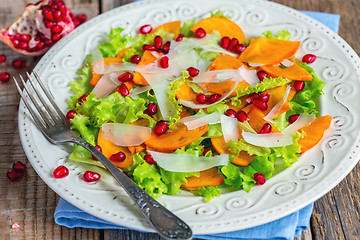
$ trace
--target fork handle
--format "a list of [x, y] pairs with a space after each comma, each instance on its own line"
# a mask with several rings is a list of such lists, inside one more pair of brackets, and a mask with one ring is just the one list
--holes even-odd
[[161, 236], [167, 239], [192, 239], [193, 236], [191, 228], [183, 221], [163, 206], [149, 195], [129, 178], [120, 170], [98, 150], [92, 145], [82, 139], [77, 138], [72, 140], [72, 142], [85, 148], [101, 162], [120, 184], [139, 208], [145, 217], [156, 231]]

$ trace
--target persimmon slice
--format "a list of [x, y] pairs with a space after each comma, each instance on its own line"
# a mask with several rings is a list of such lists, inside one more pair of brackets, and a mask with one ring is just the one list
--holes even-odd
[[178, 36], [180, 32], [181, 26], [181, 21], [177, 20], [177, 21], [168, 22], [161, 25], [155, 28], [151, 33], [154, 33], [161, 29], [162, 29], [167, 32], [174, 34], [173, 40], [174, 38], [175, 40]]
[[270, 65], [259, 66], [259, 69], [264, 71], [270, 75], [268, 76], [275, 77], [273, 78], [281, 77], [286, 79], [304, 81], [309, 81], [313, 80], [313, 78], [311, 74], [303, 67], [296, 61], [293, 61], [294, 65], [291, 66], [286, 68], [282, 68], [279, 66], [268, 66]]
[[200, 173], [199, 177], [194, 176], [187, 178], [187, 183], [186, 183], [180, 186], [183, 188], [189, 190], [195, 190], [202, 187], [209, 186], [217, 186], [223, 183], [224, 181], [224, 176], [220, 173], [218, 171], [218, 167], [214, 167], [203, 171], [200, 171]]
[[[157, 59], [152, 53], [152, 51], [146, 50], [145, 50], [138, 65], [146, 65], [152, 63], [154, 63]], [[137, 72], [135, 72], [133, 78], [133, 82], [138, 85], [142, 85], [146, 86], [149, 85], [147, 81], [145, 79], [141, 73]]]
[[96, 74], [93, 69], [93, 66], [102, 62], [103, 62], [104, 65], [108, 65], [112, 63], [122, 63], [122, 58], [114, 57], [106, 57], [108, 58], [103, 58], [99, 59], [92, 64], [92, 79], [90, 80], [90, 84], [93, 86], [95, 86], [100, 79], [103, 75], [104, 74]]

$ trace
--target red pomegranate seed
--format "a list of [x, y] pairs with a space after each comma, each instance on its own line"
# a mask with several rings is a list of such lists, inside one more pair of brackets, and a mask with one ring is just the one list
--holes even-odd
[[236, 111], [232, 109], [228, 109], [225, 111], [225, 115], [231, 117], [236, 117]]
[[302, 91], [304, 89], [305, 85], [304, 81], [295, 81], [293, 87], [294, 85], [295, 90], [298, 91]]
[[162, 46], [163, 41], [161, 36], [157, 35], [156, 37], [155, 35], [154, 41], [154, 45], [156, 50], [160, 49]]
[[51, 21], [55, 21], [54, 17], [51, 11], [45, 9], [43, 10], [42, 11], [43, 17], [48, 20]]
[[120, 82], [124, 82], [131, 81], [133, 79], [133, 75], [129, 72], [126, 72], [124, 73], [118, 77], [118, 79]]
[[265, 71], [261, 70], [257, 72], [257, 75], [260, 81], [263, 81], [263, 79], [268, 78], [268, 75]]
[[129, 90], [125, 83], [123, 83], [118, 87], [117, 91], [124, 97], [129, 96], [130, 94]]
[[16, 161], [12, 166], [12, 169], [16, 170], [18, 172], [23, 172], [25, 173], [27, 169], [26, 165], [24, 164], [20, 161]]
[[[98, 151], [102, 152], [102, 148], [98, 145], [95, 145], [95, 147]], [[98, 161], [98, 160], [93, 154], [92, 156], [93, 160]]]
[[227, 48], [228, 51], [231, 51], [235, 45], [239, 44], [239, 42], [237, 38], [232, 38], [229, 43], [228, 47]]
[[113, 162], [124, 162], [126, 158], [126, 157], [125, 153], [124, 153], [120, 151], [120, 152], [117, 153], [110, 156], [109, 160]]
[[28, 43], [26, 42], [20, 42], [19, 48], [25, 50], [28, 48]]
[[83, 94], [82, 96], [78, 98], [78, 103], [80, 104], [86, 101], [86, 99], [88, 95], [89, 94]]
[[54, 10], [56, 11], [52, 11], [54, 12], [52, 13], [55, 20], [55, 22], [59, 22], [63, 21], [64, 17], [63, 13], [61, 12], [63, 11], [58, 10]]
[[198, 93], [196, 96], [196, 101], [200, 104], [204, 104], [208, 101], [208, 97], [204, 94], [202, 93]]
[[155, 162], [155, 161], [151, 155], [152, 154], [147, 154], [144, 156], [144, 160], [149, 164], [154, 164]]
[[4, 83], [8, 82], [10, 78], [10, 74], [7, 72], [0, 72], [0, 82]]
[[20, 33], [16, 33], [15, 35], [15, 39], [16, 39], [20, 41], [21, 39], [21, 34]]
[[48, 21], [44, 23], [46, 24], [45, 25], [46, 27], [51, 29], [52, 27], [56, 25], [56, 23], [54, 22]]
[[242, 53], [245, 49], [246, 48], [245, 45], [241, 44], [237, 44], [230, 50], [233, 52], [237, 54], [238, 54]]
[[66, 115], [66, 117], [65, 117], [68, 122], [70, 122], [70, 120], [74, 118], [76, 113], [76, 111], [74, 110], [69, 110]]
[[257, 93], [252, 93], [248, 95], [246, 99], [246, 102], [250, 104], [251, 103], [255, 100], [257, 100], [259, 98], [259, 94]]
[[62, 27], [58, 25], [54, 25], [51, 29], [52, 33], [61, 33], [63, 29]]
[[152, 30], [152, 26], [148, 24], [146, 25], [144, 25], [140, 27], [139, 32], [139, 33], [143, 34], [147, 34], [151, 32]]
[[239, 122], [242, 122], [249, 121], [249, 117], [248, 116], [244, 111], [240, 111], [236, 113], [235, 116]]
[[43, 49], [45, 45], [44, 42], [40, 42], [42, 41], [38, 42], [36, 48], [39, 50]]
[[259, 134], [266, 134], [271, 132], [272, 128], [272, 126], [268, 123], [264, 123], [264, 124], [259, 132]]
[[24, 42], [28, 42], [27, 43], [30, 41], [31, 37], [30, 35], [26, 34], [21, 34], [20, 40]]
[[224, 37], [222, 37], [219, 43], [219, 44], [222, 48], [227, 49], [230, 43], [230, 38], [226, 36]]
[[187, 70], [189, 74], [191, 77], [195, 77], [199, 74], [199, 70], [193, 67], [189, 67], [188, 69], [187, 67]]
[[25, 68], [26, 66], [27, 65], [25, 60], [21, 59], [17, 59], [13, 60], [12, 64], [13, 68], [18, 69]]
[[270, 93], [264, 93], [260, 94], [258, 101], [259, 100], [263, 102], [268, 102], [270, 97]]
[[288, 122], [291, 124], [295, 122], [300, 116], [300, 114], [295, 114], [288, 117]]
[[62, 165], [58, 166], [53, 172], [53, 177], [59, 179], [59, 178], [63, 178], [69, 175], [69, 171], [68, 168]]
[[219, 101], [220, 97], [221, 99], [221, 95], [216, 93], [215, 93], [209, 96], [209, 98], [208, 103], [211, 104], [216, 102]]
[[6, 55], [2, 54], [0, 56], [0, 63], [1, 63], [5, 62], [7, 58], [6, 59]]
[[184, 37], [184, 35], [183, 34], [179, 34], [176, 39], [175, 41], [178, 42], [182, 41]]
[[147, 108], [144, 112], [144, 113], [150, 115], [148, 116], [152, 116], [156, 114], [158, 110], [157, 104], [156, 104], [152, 102], [150, 102], [147, 107]]
[[163, 45], [162, 51], [165, 55], [166, 54], [168, 53], [170, 49], [170, 44], [171, 44], [169, 41], [167, 42]]
[[307, 54], [303, 56], [302, 61], [303, 62], [307, 63], [308, 64], [313, 63], [316, 59], [317, 58], [316, 55], [311, 54]]
[[[79, 23], [79, 25], [83, 23], [87, 20], [87, 16], [84, 14], [78, 14], [80, 15], [76, 15], [75, 19], [76, 17], [76, 19]], [[63, 5], [64, 7], [66, 6], [64, 5]]]
[[254, 106], [261, 110], [267, 110], [268, 106], [267, 103], [259, 100], [254, 100], [253, 103]]
[[210, 148], [206, 148], [202, 150], [204, 151], [202, 153], [204, 157], [208, 152], [211, 152], [211, 156], [213, 156], [212, 151], [212, 149]]
[[150, 89], [149, 92], [150, 95], [154, 95], [154, 90], [152, 89]]
[[156, 135], [162, 135], [166, 133], [168, 129], [168, 123], [165, 121], [161, 123], [157, 123], [153, 130]]
[[263, 185], [266, 181], [265, 177], [262, 173], [256, 172], [258, 173], [255, 173], [253, 177], [257, 184], [259, 185]]
[[59, 40], [60, 40], [62, 36], [60, 35], [62, 34], [54, 34], [55, 35], [52, 35], [51, 39], [53, 39], [51, 40], [55, 42]]
[[197, 37], [198, 38], [202, 38], [206, 36], [206, 32], [203, 28], [199, 28], [197, 29], [196, 29], [195, 33]]
[[168, 68], [169, 64], [169, 58], [166, 56], [164, 56], [160, 58], [159, 63], [161, 68]]
[[90, 171], [86, 171], [83, 175], [83, 180], [86, 182], [93, 182], [98, 181], [101, 177], [102, 176], [98, 173]]
[[12, 41], [12, 42], [15, 48], [19, 48], [20, 42], [19, 40], [15, 39], [13, 40]]
[[140, 62], [141, 58], [139, 55], [134, 55], [130, 58], [130, 62], [136, 64], [138, 64]]
[[7, 176], [10, 181], [17, 181], [21, 179], [25, 176], [26, 173], [25, 172], [21, 172], [14, 169], [10, 169], [7, 173]]
[[144, 44], [142, 48], [143, 48], [143, 51], [147, 51], [145, 50], [151, 51], [155, 51], [156, 50], [155, 46], [147, 44]]
[[159, 120], [156, 124], [156, 126], [164, 124], [168, 124], [169, 121], [165, 120]]

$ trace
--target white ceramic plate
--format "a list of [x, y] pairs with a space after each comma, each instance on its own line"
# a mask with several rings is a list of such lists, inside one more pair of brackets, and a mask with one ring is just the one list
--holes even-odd
[[[55, 45], [39, 62], [35, 70], [49, 87], [59, 105], [66, 113], [66, 100], [70, 95], [68, 84], [76, 77], [76, 71], [81, 65], [86, 55], [105, 39], [111, 28], [120, 26], [125, 28], [127, 33], [133, 32], [144, 24], [158, 25], [173, 20], [184, 20], [207, 16], [209, 11], [219, 9], [230, 15], [235, 22], [239, 24], [248, 37], [258, 36], [266, 30], [276, 31], [286, 29], [292, 33], [292, 40], [302, 40], [299, 54], [312, 53], [318, 56], [316, 62], [312, 64], [321, 79], [326, 81], [325, 94], [321, 99], [321, 115], [328, 114], [334, 116], [332, 131], [315, 150], [305, 154], [293, 166], [267, 181], [265, 185], [255, 187], [248, 193], [241, 191], [226, 193], [208, 203], [204, 203], [202, 198], [185, 193], [178, 196], [163, 196], [158, 200], [189, 224], [192, 228], [195, 234], [208, 234], [239, 230], [259, 225], [285, 216], [320, 198], [334, 187], [351, 171], [359, 158], [360, 148], [358, 135], [360, 123], [359, 85], [360, 59], [347, 43], [336, 34], [318, 22], [295, 10], [270, 2], [259, 0], [188, 0], [174, 1], [161, 0], [134, 3], [112, 10], [93, 19], [78, 28]], [[81, 180], [81, 173], [94, 167], [69, 161], [68, 157], [71, 147], [66, 145], [51, 145], [34, 126], [23, 104], [21, 104], [19, 114], [19, 130], [23, 146], [30, 162], [41, 178], [59, 195], [77, 207], [93, 215], [117, 224], [139, 230], [153, 231], [135, 208], [124, 192], [110, 175], [102, 171], [102, 180], [96, 184], [88, 184]], [[63, 179], [54, 179], [51, 172], [60, 164], [66, 165], [70, 170], [70, 175]]]

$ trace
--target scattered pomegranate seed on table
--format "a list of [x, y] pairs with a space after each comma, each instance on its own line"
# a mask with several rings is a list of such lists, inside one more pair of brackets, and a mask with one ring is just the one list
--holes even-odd
[[247, 114], [245, 113], [247, 112], [241, 111], [237, 112], [236, 112], [235, 116], [239, 122], [242, 122], [249, 121], [249, 118]]
[[195, 77], [199, 74], [199, 70], [193, 67], [189, 67], [188, 69], [187, 67], [188, 74], [189, 72], [190, 77]]
[[140, 62], [141, 58], [139, 55], [134, 55], [130, 58], [130, 62], [136, 64], [138, 64]]
[[203, 28], [200, 28], [196, 29], [195, 33], [197, 38], [204, 38], [206, 36], [206, 32]]
[[209, 104], [216, 103], [214, 102], [220, 101], [218, 100], [222, 97], [220, 96], [222, 95], [215, 93], [211, 95], [210, 94], [208, 101]]
[[266, 134], [271, 132], [272, 128], [272, 126], [268, 123], [264, 123], [264, 124], [259, 132], [259, 134]]
[[160, 58], [159, 63], [161, 68], [168, 68], [169, 66], [169, 58], [166, 56], [164, 56]]
[[145, 35], [146, 34], [150, 33], [152, 30], [152, 26], [148, 24], [146, 25], [144, 25], [140, 27], [139, 32], [140, 33]]
[[225, 111], [225, 115], [229, 117], [236, 117], [236, 111], [232, 109], [228, 109]]
[[224, 37], [222, 37], [219, 43], [220, 47], [225, 48], [223, 49], [227, 49], [229, 46], [230, 42], [230, 38], [226, 36]]
[[185, 36], [183, 34], [179, 34], [176, 39], [175, 41], [178, 42], [182, 41]]
[[27, 65], [25, 60], [21, 59], [16, 59], [12, 61], [12, 64], [13, 68], [18, 69], [26, 68]]
[[69, 175], [69, 171], [68, 168], [62, 165], [58, 166], [53, 172], [53, 177], [59, 179], [59, 178], [63, 178]]
[[133, 75], [129, 72], [126, 72], [122, 74], [118, 77], [118, 79], [120, 82], [124, 82], [131, 81], [133, 79]]
[[2, 54], [0, 54], [0, 63], [1, 63], [5, 62], [7, 58], [6, 55]]
[[17, 181], [21, 179], [25, 176], [27, 172], [27, 168], [26, 165], [19, 161], [15, 161], [17, 162], [13, 163], [12, 168], [7, 172], [7, 176], [10, 181]]
[[266, 180], [264, 175], [261, 173], [258, 172], [254, 174], [253, 178], [258, 185], [262, 185], [265, 184]]
[[130, 94], [130, 92], [128, 88], [125, 83], [121, 83], [117, 90], [117, 92], [118, 92], [124, 97], [129, 96]]
[[264, 79], [269, 77], [267, 73], [265, 71], [261, 70], [257, 72], [257, 75], [260, 81], [263, 81]]
[[24, 174], [27, 170], [27, 168], [25, 164], [20, 161], [15, 161], [17, 162], [13, 163], [12, 168], [13, 169], [19, 172], [24, 172]]
[[121, 151], [117, 153], [110, 156], [109, 160], [113, 162], [124, 162], [126, 160], [126, 156], [125, 153], [124, 153]]
[[313, 63], [316, 59], [317, 58], [316, 55], [312, 54], [307, 54], [303, 56], [302, 61], [303, 62], [307, 63], [308, 64]]
[[204, 151], [202, 153], [204, 157], [208, 152], [211, 152], [211, 156], [213, 156], [212, 151], [212, 149], [210, 148], [206, 148], [202, 150]]
[[254, 106], [261, 110], [267, 110], [268, 106], [266, 102], [261, 101], [257, 99], [258, 100], [254, 100], [252, 103]]
[[[101, 146], [97, 145], [95, 145], [95, 147], [98, 151], [102, 152], [102, 150]], [[92, 156], [93, 160], [98, 161], [98, 160], [93, 154]]]
[[305, 86], [305, 82], [303, 81], [295, 81], [293, 87], [294, 85], [295, 90], [297, 91], [301, 91], [303, 90]]
[[7, 72], [0, 72], [0, 82], [4, 83], [8, 82], [10, 78], [10, 74]]
[[295, 122], [300, 116], [300, 114], [295, 114], [288, 117], [288, 122], [291, 124]]
[[150, 156], [152, 155], [148, 153], [148, 155], [147, 153], [144, 157], [144, 159], [148, 164], [152, 164], [156, 163], [152, 156]]
[[83, 180], [86, 182], [93, 182], [98, 181], [101, 177], [102, 176], [98, 173], [90, 171], [86, 171], [83, 175]]
[[196, 101], [200, 104], [204, 104], [208, 101], [208, 97], [204, 94], [202, 93], [198, 93], [196, 96]]
[[12, 224], [11, 228], [14, 230], [16, 230], [20, 229], [20, 225], [17, 223], [13, 223], [15, 224]]

